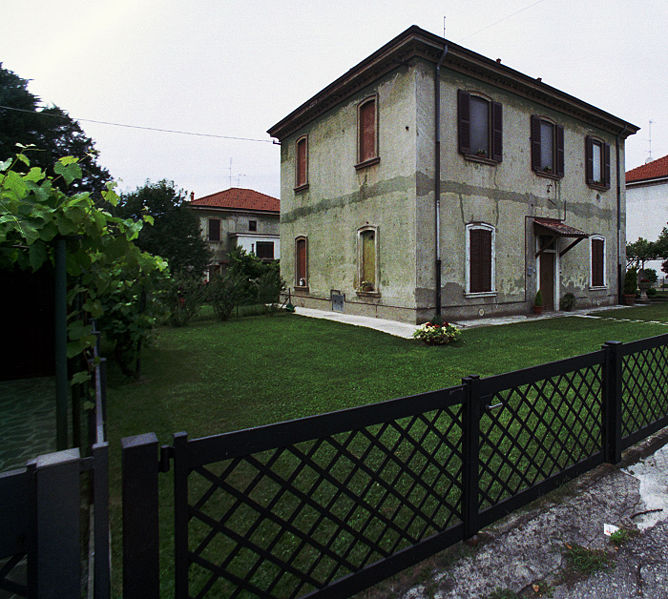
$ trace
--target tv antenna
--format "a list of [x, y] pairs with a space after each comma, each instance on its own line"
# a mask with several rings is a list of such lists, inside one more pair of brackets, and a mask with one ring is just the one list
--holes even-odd
[[648, 153], [648, 157], [645, 162], [645, 164], [646, 164], [653, 161], [652, 154], [652, 140], [651, 136], [652, 126], [653, 121], [650, 118], [649, 123], [649, 132], [648, 147], [649, 145]]

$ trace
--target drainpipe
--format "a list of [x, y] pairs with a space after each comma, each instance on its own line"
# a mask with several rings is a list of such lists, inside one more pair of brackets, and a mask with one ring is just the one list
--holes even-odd
[[624, 127], [616, 137], [615, 141], [616, 157], [616, 169], [617, 173], [616, 178], [617, 210], [617, 279], [618, 283], [617, 287], [618, 303], [622, 304], [623, 280], [623, 276], [621, 260], [621, 249], [620, 245], [621, 237], [621, 195], [620, 172], [620, 166], [619, 162], [620, 158], [620, 139], [626, 130], [626, 124]]
[[440, 317], [441, 313], [442, 294], [441, 289], [441, 260], [440, 237], [440, 200], [441, 188], [440, 183], [441, 177], [440, 154], [441, 156], [440, 145], [440, 68], [444, 61], [448, 51], [447, 41], [445, 41], [443, 52], [435, 68], [434, 82], [435, 92], [435, 119], [434, 123], [435, 141], [434, 172], [434, 192], [435, 224], [435, 259], [436, 281], [436, 305], [435, 312], [436, 316]]

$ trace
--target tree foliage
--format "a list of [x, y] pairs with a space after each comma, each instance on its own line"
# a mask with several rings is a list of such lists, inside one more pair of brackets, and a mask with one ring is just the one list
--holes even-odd
[[[89, 320], [96, 317], [100, 328], [115, 345], [117, 354], [126, 372], [131, 372], [130, 364], [156, 321], [158, 304], [144, 301], [148, 294], [163, 284], [167, 267], [163, 260], [140, 250], [134, 243], [144, 223], [117, 217], [98, 207], [89, 192], [65, 193], [61, 187], [74, 187], [83, 175], [78, 159], [71, 157], [60, 158], [53, 167], [54, 176], [49, 175], [41, 168], [34, 166], [25, 154], [18, 154], [16, 158], [0, 162], [0, 267], [37, 271], [47, 262], [54, 263], [54, 241], [58, 238], [66, 239], [68, 288], [68, 358], [87, 352], [94, 342]], [[112, 208], [119, 201], [112, 184], [108, 184], [97, 203]]]
[[153, 220], [152, 226], [144, 227], [139, 234], [137, 244], [141, 249], [155, 255], [159, 255], [167, 260], [173, 274], [183, 274], [190, 273], [199, 277], [205, 270], [212, 258], [208, 245], [201, 237], [198, 217], [188, 209], [186, 203], [186, 194], [181, 190], [177, 190], [172, 181], [162, 180], [156, 183], [148, 182], [130, 194], [122, 195], [116, 214], [124, 218], [130, 218], [138, 222], [146, 215], [150, 215]]
[[110, 178], [109, 172], [97, 163], [99, 153], [95, 147], [93, 140], [87, 137], [77, 121], [73, 119], [63, 110], [57, 106], [39, 109], [40, 99], [26, 89], [29, 82], [7, 69], [0, 64], [0, 105], [7, 108], [0, 108], [0, 161], [14, 156], [17, 151], [16, 143], [40, 149], [31, 154], [31, 164], [55, 175], [50, 169], [56, 164], [58, 159], [67, 156], [75, 156], [80, 158], [78, 166], [82, 174], [66, 188], [62, 180], [58, 180], [53, 183], [70, 192], [87, 191], [98, 194], [105, 190], [105, 184]]

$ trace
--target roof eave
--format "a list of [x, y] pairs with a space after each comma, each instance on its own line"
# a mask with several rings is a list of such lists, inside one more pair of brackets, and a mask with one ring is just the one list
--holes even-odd
[[615, 135], [625, 138], [639, 130], [636, 126], [540, 81], [415, 26], [412, 26], [352, 68], [269, 129], [269, 135], [282, 140], [333, 107], [342, 102], [360, 89], [392, 70], [416, 57], [420, 57], [434, 63], [439, 62], [445, 43], [449, 48], [443, 67], [476, 77], [497, 86], [577, 117]]

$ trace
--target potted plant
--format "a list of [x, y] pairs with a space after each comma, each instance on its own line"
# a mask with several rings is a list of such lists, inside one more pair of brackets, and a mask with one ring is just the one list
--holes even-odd
[[374, 291], [374, 287], [373, 283], [363, 280], [360, 285], [360, 290], [363, 292], [372, 292]]
[[631, 268], [626, 271], [623, 286], [623, 300], [625, 305], [631, 306], [635, 304], [635, 297], [637, 285], [637, 272], [635, 268]]
[[539, 289], [536, 294], [534, 302], [533, 310], [535, 314], [542, 314], [544, 306], [543, 302], [542, 293], [540, 289]]

